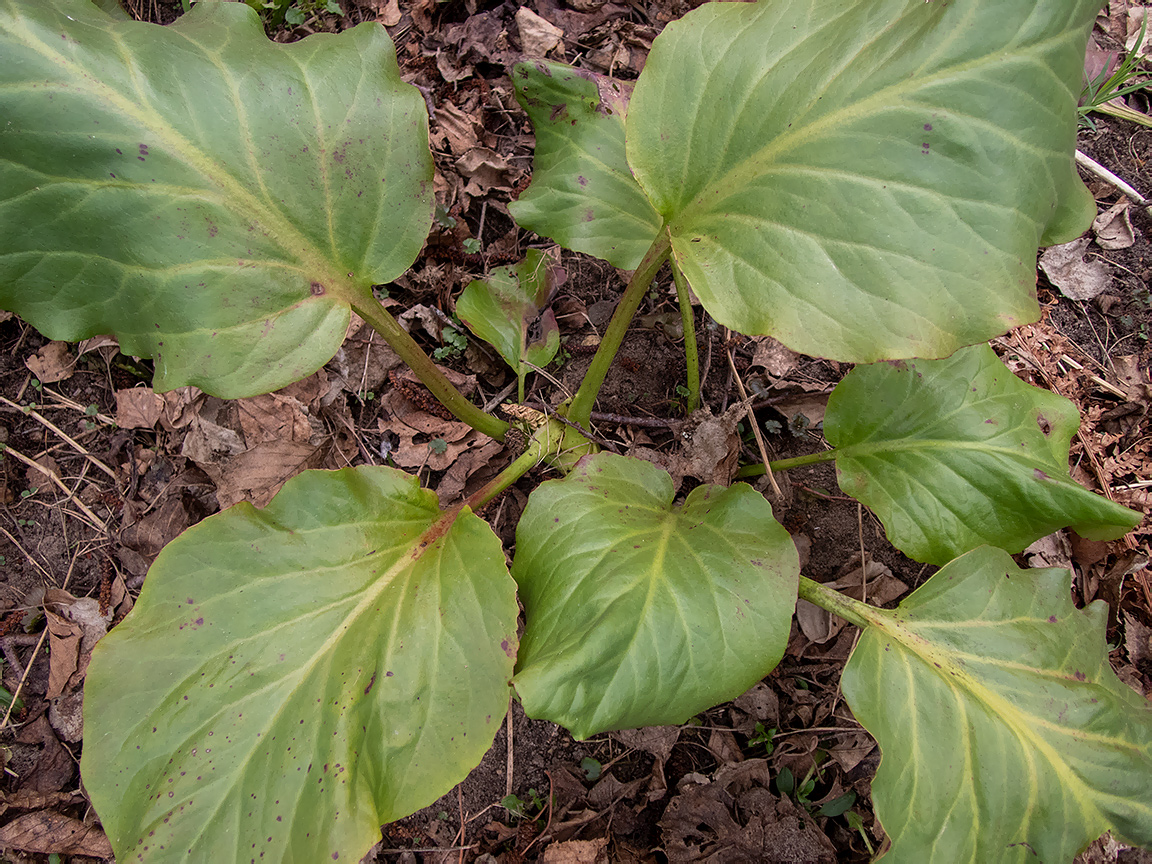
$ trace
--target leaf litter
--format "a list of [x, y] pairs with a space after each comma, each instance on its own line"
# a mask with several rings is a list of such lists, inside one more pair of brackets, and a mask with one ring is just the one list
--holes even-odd
[[[43, 340], [16, 320], [5, 320], [0, 395], [47, 415], [88, 453], [79, 453], [28, 413], [6, 407], [0, 438], [66, 482], [113, 530], [109, 546], [44, 471], [5, 459], [0, 498], [4, 505], [3, 685], [26, 703], [7, 724], [0, 844], [29, 852], [107, 858], [111, 853], [78, 787], [70, 748], [83, 737], [77, 719], [87, 653], [101, 628], [124, 617], [154, 555], [183, 528], [236, 501], [266, 502], [285, 480], [305, 468], [392, 462], [417, 471], [447, 504], [506, 465], [509, 456], [494, 441], [424, 410], [420, 389], [390, 380], [401, 366], [386, 344], [355, 319], [338, 355], [317, 375], [274, 394], [225, 404], [190, 388], [158, 395], [147, 386], [148, 366], [118, 354], [107, 339], [86, 353]], [[771, 850], [791, 849], [787, 861], [864, 860], [883, 837], [867, 803], [879, 752], [842, 703], [836, 683], [857, 629], [801, 610], [781, 666], [742, 697], [678, 727], [616, 732], [582, 743], [517, 711], [470, 780], [431, 807], [388, 827], [380, 847], [365, 860], [652, 861], [658, 848], [672, 860], [770, 860]], [[596, 0], [542, 1], [521, 10], [374, 0], [343, 0], [344, 16], [320, 14], [302, 26], [273, 34], [281, 41], [379, 19], [395, 38], [405, 79], [420, 86], [433, 113], [437, 196], [446, 217], [412, 271], [389, 288], [395, 306], [427, 309], [419, 325], [429, 351], [443, 346], [443, 327], [462, 288], [494, 266], [519, 261], [527, 242], [507, 216], [507, 204], [527, 182], [532, 138], [505, 71], [524, 55], [549, 56], [625, 80], [635, 78], [659, 29], [688, 9], [681, 0], [659, 0], [634, 8]], [[1071, 449], [1076, 479], [1146, 514], [1152, 506], [1152, 440], [1149, 435], [1150, 216], [1101, 181], [1089, 180], [1101, 210], [1094, 232], [1065, 255], [1074, 270], [1090, 271], [1092, 283], [1043, 267], [1039, 287], [1046, 318], [997, 342], [999, 350], [1020, 376], [1074, 400], [1085, 419]], [[711, 414], [685, 430], [670, 369], [680, 369], [679, 339], [656, 319], [673, 309], [666, 295], [651, 297], [620, 355], [628, 364], [605, 388], [594, 432], [613, 447], [681, 466], [685, 481], [730, 477], [734, 458], [757, 459], [732, 405], [739, 401], [723, 360], [723, 333], [699, 328]], [[889, 548], [871, 515], [842, 499], [828, 465], [791, 472], [778, 515], [807, 555], [805, 574], [890, 603], [930, 574]], [[1112, 661], [1125, 682], [1148, 695], [1152, 678], [1152, 592], [1146, 561], [1152, 529], [1147, 520], [1124, 542], [1096, 545], [1064, 533], [1025, 553], [1036, 563], [1072, 562], [1076, 602], [1110, 601]], [[781, 427], [768, 440], [776, 458], [807, 450], [820, 438], [821, 396], [847, 369], [749, 339], [734, 347], [760, 421]], [[622, 283], [597, 263], [564, 253], [570, 280], [555, 303], [567, 346], [594, 343]], [[1128, 181], [1147, 187], [1150, 136], [1121, 121], [1102, 120], [1077, 145]], [[487, 401], [511, 382], [511, 372], [473, 348], [447, 363]], [[1101, 42], [1133, 43], [1145, 7], [1112, 0], [1098, 22]], [[484, 515], [512, 526], [525, 493], [514, 487]], [[561, 398], [564, 390], [534, 374], [527, 402], [545, 406]], [[819, 809], [851, 791], [861, 828]], [[810, 770], [818, 780], [804, 802], [782, 792], [778, 781], [786, 768], [799, 788]], [[130, 2], [133, 11], [172, 20], [180, 4]], [[1121, 851], [1105, 842], [1090, 847], [1083, 861], [1116, 861]], [[550, 370], [561, 383], [578, 379], [583, 355], [571, 350], [568, 369]], [[587, 757], [604, 767], [594, 782], [578, 769]], [[516, 816], [499, 802], [510, 792], [527, 805]], [[93, 468], [92, 457], [112, 467], [115, 481]], [[51, 650], [36, 649], [43, 633]]]

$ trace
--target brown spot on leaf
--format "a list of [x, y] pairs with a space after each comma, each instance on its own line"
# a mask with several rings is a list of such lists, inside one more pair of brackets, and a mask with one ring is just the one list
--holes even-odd
[[325, 288], [320, 282], [316, 281], [311, 281], [311, 293], [315, 296], [319, 296], [325, 294]]

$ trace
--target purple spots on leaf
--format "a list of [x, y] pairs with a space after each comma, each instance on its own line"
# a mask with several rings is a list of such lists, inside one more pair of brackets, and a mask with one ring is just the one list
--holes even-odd
[[1049, 623], [1057, 623], [1057, 616], [1053, 615], [1050, 615], [1048, 619]]
[[930, 123], [925, 123], [923, 127], [924, 131], [932, 131], [933, 127]]
[[586, 187], [588, 184], [587, 178], [583, 176], [578, 176], [578, 182], [581, 187]]

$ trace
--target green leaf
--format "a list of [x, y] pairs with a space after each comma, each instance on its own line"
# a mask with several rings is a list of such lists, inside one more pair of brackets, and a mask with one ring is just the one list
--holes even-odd
[[517, 97], [532, 121], [536, 139], [531, 185], [508, 209], [521, 226], [551, 238], [567, 248], [600, 257], [623, 269], [635, 269], [656, 237], [661, 221], [630, 172], [625, 155], [624, 122], [632, 85], [562, 64], [540, 61], [516, 64], [512, 74]]
[[667, 27], [655, 42], [630, 104], [626, 128], [628, 164], [655, 207], [668, 222], [674, 258], [711, 316], [742, 333], [770, 334], [803, 353], [856, 362], [911, 356], [941, 357], [1038, 317], [1034, 278], [1036, 245], [1074, 236], [1089, 224], [1095, 209], [1073, 166], [1076, 109], [1085, 46], [1100, 0], [972, 0], [962, 3], [885, 0], [836, 4], [764, 0], [758, 3], [707, 3]]
[[1108, 663], [1105, 642], [1107, 606], [1098, 600], [1081, 612], [1070, 603], [1070, 574], [1064, 570], [1019, 570], [1004, 551], [983, 546], [943, 568], [892, 612], [876, 610], [843, 672], [842, 689], [852, 711], [883, 748], [883, 759], [871, 788], [874, 807], [893, 845], [884, 862], [949, 864], [953, 862], [1070, 862], [1083, 847], [1106, 830], [1131, 843], [1152, 845], [1152, 706], [1118, 679]]
[[695, 713], [742, 693], [776, 666], [786, 646], [798, 587], [799, 563], [791, 537], [774, 519], [766, 499], [747, 485], [696, 487], [681, 506], [673, 506], [674, 490], [668, 473], [645, 461], [604, 453], [582, 459], [567, 478], [542, 484], [532, 494], [517, 529], [514, 573], [527, 619], [514, 683], [528, 715], [564, 724], [578, 739], [606, 730], [682, 722]]
[[170, 27], [118, 21], [80, 0], [0, 1], [0, 117], [0, 223], [0, 306], [16, 312], [53, 339], [70, 340], [114, 332], [126, 354], [155, 358], [157, 390], [192, 384], [227, 398], [265, 392], [307, 376], [330, 358], [342, 343], [353, 303], [372, 304], [370, 286], [398, 277], [417, 256], [432, 218], [432, 168], [424, 103], [416, 89], [401, 82], [393, 46], [380, 24], [364, 24], [338, 36], [316, 35], [286, 46], [269, 42], [256, 13], [242, 3], [199, 3]]
[[500, 542], [486, 524], [469, 512], [442, 518], [435, 496], [399, 470], [374, 467], [304, 473], [288, 482], [263, 511], [243, 503], [194, 526], [166, 547], [154, 563], [133, 613], [97, 644], [85, 684], [83, 778], [119, 860], [142, 855], [148, 862], [214, 862], [359, 860], [379, 837], [379, 827], [430, 803], [466, 776], [487, 750], [507, 708], [516, 640], [517, 605]]
[[[523, 381], [532, 366], [543, 367], [552, 361], [559, 349], [560, 339], [556, 318], [550, 308], [542, 312], [549, 302], [554, 283], [552, 271], [544, 252], [530, 248], [524, 260], [519, 265], [495, 268], [486, 280], [471, 281], [457, 300], [456, 311], [459, 318], [480, 338], [491, 344], [517, 373], [520, 381], [520, 399], [523, 400]], [[534, 326], [537, 331], [530, 337], [529, 332]]]
[[984, 543], [1019, 552], [1035, 540], [1067, 525], [1089, 539], [1116, 539], [1137, 525], [1142, 516], [1083, 488], [1069, 477], [1069, 443], [1080, 422], [1077, 410], [1068, 400], [1019, 380], [1000, 361], [989, 346], [967, 348], [944, 360], [895, 362], [856, 367], [830, 395], [824, 422], [825, 436], [834, 447], [840, 488], [877, 512], [893, 544], [917, 561], [941, 564]]

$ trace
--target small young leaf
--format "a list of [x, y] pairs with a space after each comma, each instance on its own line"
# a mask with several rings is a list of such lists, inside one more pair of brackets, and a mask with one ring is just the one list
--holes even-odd
[[790, 769], [784, 766], [780, 771], [776, 779], [776, 784], [778, 792], [785, 796], [791, 796], [795, 790], [795, 779]]
[[521, 383], [531, 368], [528, 363], [541, 368], [551, 362], [559, 349], [560, 337], [555, 317], [550, 309], [546, 309], [554, 283], [550, 262], [541, 250], [529, 249], [523, 262], [518, 265], [493, 269], [487, 280], [476, 280], [469, 284], [457, 300], [456, 312], [460, 319], [480, 338], [491, 344], [517, 373]]
[[424, 102], [417, 90], [401, 81], [393, 44], [379, 23], [281, 45], [267, 40], [258, 15], [244, 3], [199, 3], [169, 27], [114, 19], [83, 0], [1, 0], [0, 10], [0, 118], [0, 306], [16, 312], [53, 339], [73, 340], [113, 332], [125, 354], [154, 358], [156, 390], [192, 384], [226, 398], [267, 392], [309, 375], [332, 357], [344, 339], [352, 303], [372, 304], [371, 286], [402, 274], [420, 250], [432, 216], [432, 167]]
[[243, 504], [202, 521], [168, 545], [155, 560], [133, 613], [96, 645], [85, 685], [82, 775], [119, 861], [248, 863], [256, 846], [268, 861], [358, 861], [379, 837], [379, 826], [426, 806], [465, 777], [489, 747], [506, 711], [516, 643], [517, 604], [499, 540], [487, 525], [467, 510], [445, 522], [434, 495], [394, 468], [367, 467], [330, 472], [309, 471], [289, 481], [263, 511]]
[[625, 157], [624, 122], [632, 85], [563, 64], [538, 61], [517, 64], [512, 72], [517, 98], [531, 119], [536, 138], [531, 186], [508, 208], [518, 224], [572, 249], [603, 258], [623, 270], [636, 268], [657, 235], [661, 221], [630, 172]]
[[948, 564], [891, 612], [877, 611], [875, 624], [864, 631], [840, 682], [853, 713], [880, 744], [884, 756], [871, 788], [875, 810], [893, 843], [885, 861], [901, 864], [968, 862], [1067, 862], [1104, 831], [1141, 846], [1152, 842], [1152, 705], [1116, 678], [1105, 651], [1106, 605], [1100, 600], [1079, 611], [1070, 602], [1070, 574], [1063, 569], [1021, 570], [1004, 551], [983, 546]]
[[744, 692], [777, 664], [786, 646], [797, 593], [799, 563], [792, 539], [774, 519], [767, 499], [746, 485], [697, 487], [676, 507], [670, 475], [648, 462], [604, 453], [582, 459], [566, 479], [544, 483], [533, 492], [518, 526], [513, 574], [520, 588], [527, 621], [514, 683], [528, 715], [561, 723], [578, 738], [613, 729], [684, 722], [690, 715]]
[[826, 803], [820, 807], [820, 811], [821, 815], [832, 818], [841, 815], [851, 808], [855, 802], [856, 798], [856, 793], [850, 791]]
[[892, 543], [915, 560], [941, 564], [984, 543], [1016, 552], [1056, 529], [1071, 525], [1081, 536], [1099, 540], [1118, 538], [1138, 524], [1142, 516], [1088, 491], [1071, 479], [1068, 468], [1069, 443], [1080, 418], [1069, 400], [1023, 382], [1009, 371], [986, 344], [965, 349], [944, 360], [883, 363], [857, 367], [831, 393], [825, 417], [825, 435], [837, 449], [837, 472], [841, 489], [871, 507], [883, 522]]

